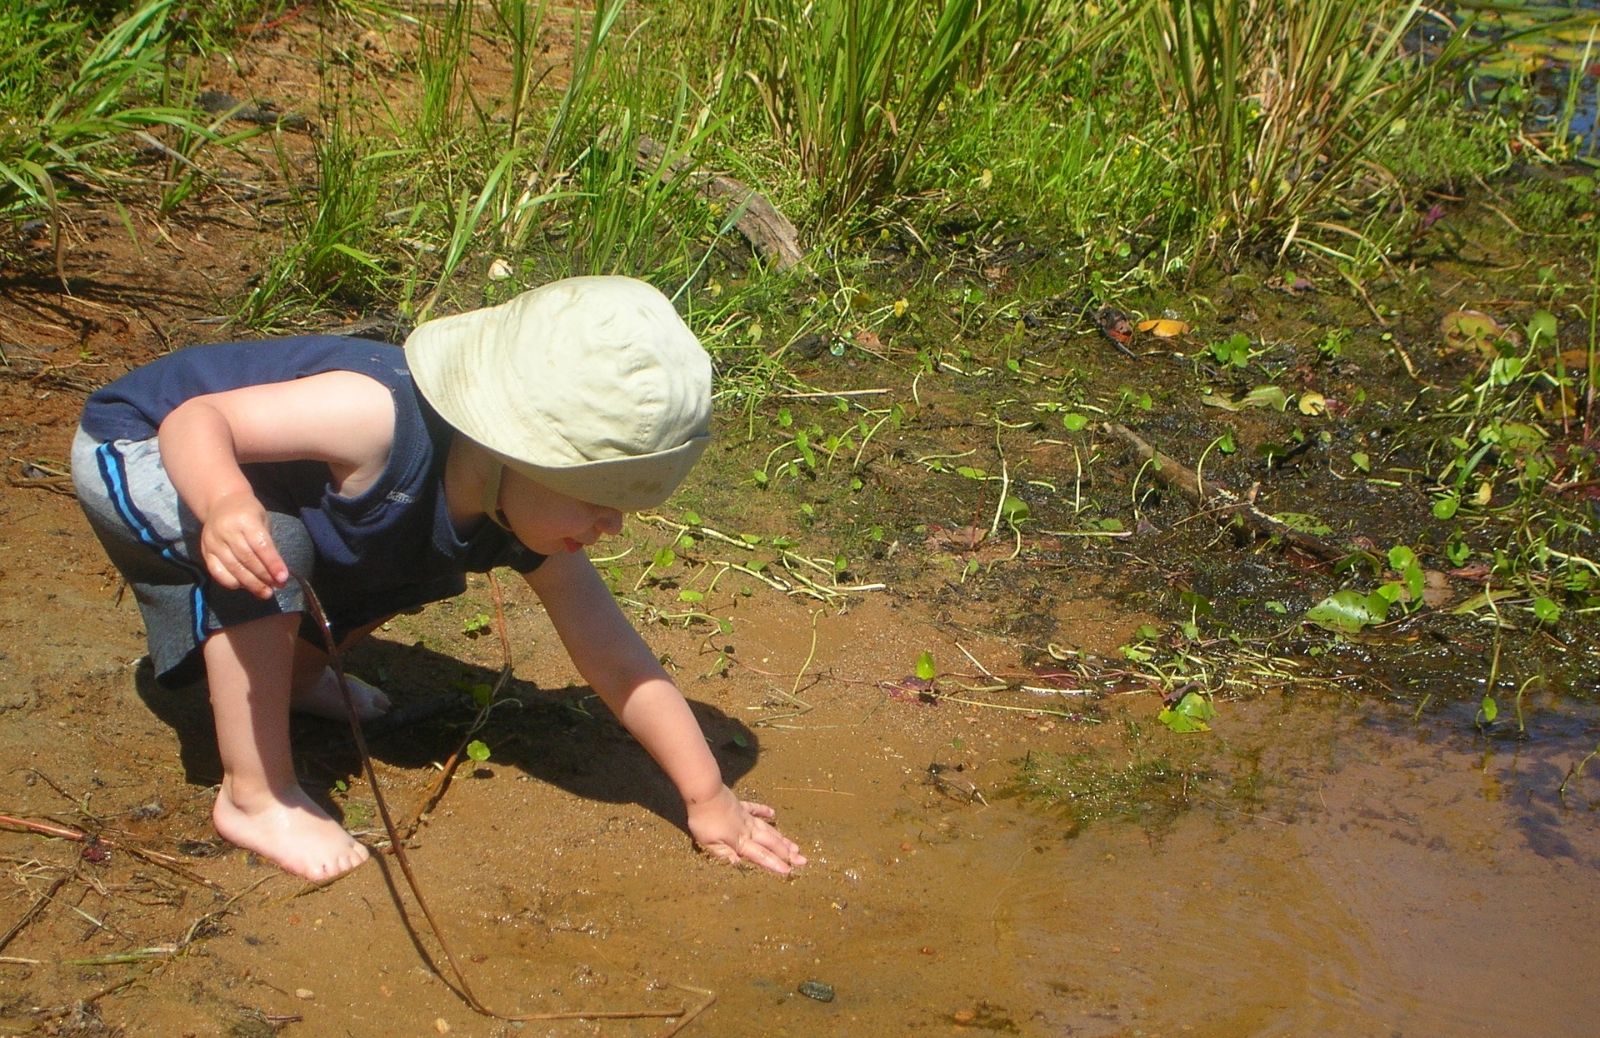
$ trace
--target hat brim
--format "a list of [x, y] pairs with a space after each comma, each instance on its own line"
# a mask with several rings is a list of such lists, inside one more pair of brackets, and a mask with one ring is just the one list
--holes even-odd
[[695, 438], [675, 448], [646, 455], [609, 459], [569, 466], [540, 466], [513, 458], [491, 448], [491, 452], [508, 468], [552, 490], [588, 503], [630, 512], [658, 507], [666, 501], [691, 470], [710, 442], [709, 435]]

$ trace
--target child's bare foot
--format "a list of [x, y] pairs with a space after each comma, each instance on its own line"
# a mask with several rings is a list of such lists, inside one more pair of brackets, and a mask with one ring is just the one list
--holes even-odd
[[[306, 688], [294, 690], [291, 700], [291, 710], [333, 720], [344, 721], [348, 716], [343, 695], [336, 676], [331, 667], [326, 667]], [[383, 691], [352, 675], [345, 673], [358, 716], [362, 720], [372, 720], [388, 712], [392, 703]]]
[[218, 834], [231, 843], [261, 855], [289, 873], [317, 883], [327, 882], [357, 867], [370, 857], [367, 848], [358, 842], [296, 786], [288, 796], [280, 798], [265, 794], [258, 798], [235, 798], [229, 780], [225, 777], [213, 810], [213, 822]]

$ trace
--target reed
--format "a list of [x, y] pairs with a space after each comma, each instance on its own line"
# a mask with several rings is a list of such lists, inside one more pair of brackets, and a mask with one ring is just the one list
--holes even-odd
[[1137, 49], [1160, 98], [1176, 112], [1179, 148], [1193, 177], [1195, 205], [1211, 216], [1210, 237], [1224, 250], [1267, 240], [1284, 249], [1310, 228], [1348, 232], [1326, 216], [1344, 200], [1359, 195], [1375, 173], [1373, 146], [1429, 86], [1429, 70], [1402, 53], [1403, 36], [1424, 9], [1420, 0], [1143, 0], [1130, 6], [1131, 46]]
[[801, 172], [819, 188], [824, 218], [841, 219], [902, 192], [910, 182], [935, 118], [963, 69], [981, 68], [982, 33], [997, 7], [972, 0], [944, 0], [938, 3], [884, 3], [875, 0], [748, 0], [739, 14], [751, 52], [747, 75], [756, 88], [773, 132], [794, 149]]

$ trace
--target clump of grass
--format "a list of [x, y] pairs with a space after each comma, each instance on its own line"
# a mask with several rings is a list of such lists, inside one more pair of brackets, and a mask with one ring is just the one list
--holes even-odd
[[1283, 250], [1312, 230], [1352, 236], [1358, 232], [1329, 218], [1329, 211], [1370, 192], [1374, 145], [1429, 87], [1428, 70], [1401, 57], [1401, 42], [1423, 7], [1419, 0], [1397, 5], [1389, 0], [1146, 0], [1129, 23], [1154, 88], [1178, 115], [1177, 140], [1193, 179], [1196, 208], [1212, 217], [1211, 244], [1225, 251], [1268, 240]]
[[946, 0], [936, 5], [889, 3], [870, 0], [746, 0], [737, 15], [747, 27], [752, 58], [747, 75], [754, 84], [774, 133], [794, 148], [802, 174], [823, 187], [823, 216], [837, 219], [894, 197], [908, 186], [935, 117], [962, 72], [981, 65], [983, 30], [996, 7], [971, 0]]
[[336, 120], [317, 144], [316, 155], [320, 176], [314, 189], [287, 178], [290, 195], [284, 248], [271, 259], [242, 304], [240, 318], [251, 327], [268, 327], [286, 322], [290, 309], [308, 303], [317, 309], [330, 302], [358, 308], [381, 299], [391, 279], [391, 266], [383, 257], [385, 237], [379, 227], [382, 215], [378, 158], [368, 154], [352, 133]]
[[1215, 777], [1206, 769], [1179, 763], [1165, 754], [1150, 757], [1139, 754], [1121, 764], [1107, 759], [1103, 754], [1032, 751], [1019, 762], [1016, 776], [1005, 793], [1064, 812], [1076, 832], [1094, 821], [1121, 819], [1156, 828], [1168, 825], [1190, 806], [1192, 791]]
[[70, 46], [70, 42], [49, 31], [28, 39], [1, 64], [7, 99], [17, 106], [0, 127], [0, 213], [55, 211], [61, 196], [80, 190], [96, 190], [126, 180], [124, 152], [114, 147], [132, 134], [175, 128], [194, 149], [214, 137], [189, 108], [158, 101], [168, 92], [174, 0], [152, 0], [113, 26], [87, 54], [64, 85], [52, 86], [49, 66], [57, 56], [56, 46]]

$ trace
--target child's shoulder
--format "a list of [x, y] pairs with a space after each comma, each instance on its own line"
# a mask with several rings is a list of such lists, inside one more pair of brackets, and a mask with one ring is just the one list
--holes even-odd
[[283, 382], [331, 371], [347, 370], [365, 374], [392, 388], [409, 383], [410, 377], [403, 349], [380, 341], [337, 335], [303, 335], [276, 339], [246, 340], [192, 346], [175, 351], [130, 372], [92, 394], [86, 404], [82, 424], [86, 432], [100, 439], [143, 439], [153, 434], [167, 414], [189, 398], [251, 386]]

